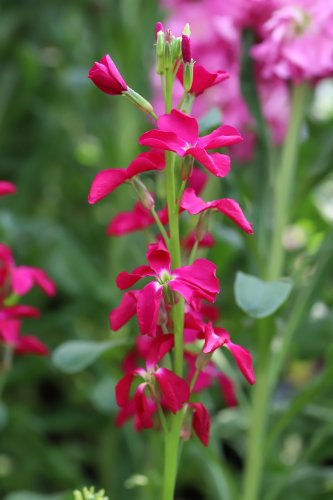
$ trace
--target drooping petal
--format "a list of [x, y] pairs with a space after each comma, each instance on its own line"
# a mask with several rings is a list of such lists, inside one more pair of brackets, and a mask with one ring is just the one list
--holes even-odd
[[16, 187], [12, 182], [8, 181], [0, 181], [0, 196], [9, 195], [16, 193]]
[[161, 240], [156, 243], [150, 244], [148, 248], [146, 255], [147, 260], [151, 268], [154, 270], [157, 275], [160, 275], [164, 271], [170, 274], [170, 265], [171, 261], [170, 254], [166, 247], [164, 242]]
[[133, 371], [126, 374], [125, 374], [123, 378], [119, 380], [115, 387], [115, 395], [118, 406], [122, 407], [126, 406], [129, 400], [131, 387], [133, 380], [135, 376], [135, 372]]
[[148, 131], [141, 135], [138, 141], [141, 145], [159, 149], [163, 150], [176, 152], [180, 156], [184, 156], [186, 149], [188, 145], [182, 138], [177, 136], [174, 132], [168, 132], [156, 129]]
[[137, 305], [137, 315], [139, 327], [142, 334], [147, 335], [154, 336], [156, 332], [157, 323], [160, 306], [163, 290], [162, 286], [155, 281], [153, 281], [145, 286], [138, 294]]
[[48, 355], [49, 351], [46, 345], [37, 338], [38, 337], [27, 335], [18, 338], [17, 342], [14, 349], [16, 354], [22, 354], [20, 355], [29, 354], [33, 354], [37, 355], [44, 356]]
[[123, 183], [128, 180], [127, 173], [127, 169], [111, 168], [100, 172], [96, 175], [92, 183], [88, 197], [88, 201], [90, 204], [94, 204], [102, 199]]
[[215, 176], [221, 178], [225, 177], [228, 173], [230, 169], [230, 157], [226, 155], [218, 153], [207, 153], [206, 150], [200, 147], [195, 147], [187, 149], [186, 154], [192, 156], [196, 159]]
[[193, 146], [197, 143], [199, 132], [199, 128], [198, 123], [196, 119], [183, 112], [179, 110], [173, 109], [170, 114], [165, 114], [159, 117], [157, 124], [159, 130], [166, 132], [170, 132], [176, 134], [177, 137], [182, 139], [186, 143]]
[[234, 127], [227, 125], [222, 125], [209, 134], [205, 136], [199, 138], [198, 142], [198, 146], [207, 150], [225, 147], [240, 143], [243, 139], [239, 132]]
[[234, 358], [241, 372], [244, 376], [247, 381], [251, 384], [255, 384], [255, 377], [253, 368], [252, 359], [250, 352], [244, 348], [240, 346], [229, 341], [223, 345], [230, 351]]
[[174, 344], [174, 334], [161, 334], [152, 339], [146, 361], [148, 370], [155, 370], [156, 366], [160, 361], [172, 348]]
[[18, 340], [19, 336], [21, 323], [19, 320], [15, 319], [2, 319], [4, 320], [0, 320], [0, 340], [4, 342], [5, 343], [15, 346]]
[[117, 276], [116, 281], [117, 287], [122, 290], [129, 288], [135, 284], [136, 282], [145, 277], [150, 276], [154, 276], [155, 272], [147, 265], [143, 265], [136, 268], [130, 273], [122, 272]]
[[11, 270], [12, 283], [12, 287], [14, 292], [19, 295], [23, 295], [30, 291], [30, 290], [35, 284], [44, 291], [47, 295], [52, 296], [56, 293], [55, 283], [49, 278], [45, 271], [37, 268], [25, 266], [19, 266]]
[[[215, 72], [209, 72], [205, 67], [201, 65], [196, 63], [193, 68], [193, 82], [190, 91], [190, 93], [196, 96], [201, 95], [204, 91], [213, 86], [223, 81], [229, 77], [228, 73], [224, 71], [220, 70]], [[177, 73], [177, 77], [183, 85], [183, 66], [181, 65]]]
[[114, 331], [118, 330], [125, 324], [136, 314], [137, 296], [139, 292], [134, 290], [124, 293], [120, 304], [110, 313], [109, 317], [111, 329]]
[[209, 441], [210, 425], [210, 417], [208, 412], [204, 405], [199, 402], [194, 403], [189, 403], [193, 410], [193, 427], [198, 437], [204, 445], [204, 446], [208, 446]]
[[140, 153], [129, 165], [127, 169], [127, 175], [129, 179], [136, 175], [149, 171], [160, 170], [165, 167], [165, 162], [164, 153], [158, 150], [151, 150], [146, 152]]
[[16, 318], [27, 317], [36, 318], [40, 316], [40, 311], [36, 308], [32, 306], [20, 304], [16, 304], [18, 305], [4, 307], [0, 312], [0, 318], [3, 316], [9, 318]]
[[185, 380], [181, 378], [171, 371], [165, 368], [159, 368], [155, 373], [155, 377], [160, 389], [162, 397], [162, 404], [168, 408], [174, 414], [182, 408], [183, 404], [189, 400], [190, 394], [190, 390], [188, 385]]
[[242, 210], [237, 202], [231, 199], [225, 198], [208, 202], [206, 202], [197, 196], [196, 195], [193, 189], [186, 189], [181, 200], [181, 207], [186, 210], [191, 214], [194, 215], [210, 209], [214, 209], [224, 214], [234, 222], [246, 232], [252, 234], [253, 232], [251, 223], [248, 222]]

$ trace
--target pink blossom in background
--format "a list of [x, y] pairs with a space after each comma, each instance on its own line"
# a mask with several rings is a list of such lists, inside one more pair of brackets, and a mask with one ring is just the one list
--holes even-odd
[[0, 179], [0, 196], [10, 195], [16, 193], [16, 187], [12, 182], [6, 181], [1, 181]]

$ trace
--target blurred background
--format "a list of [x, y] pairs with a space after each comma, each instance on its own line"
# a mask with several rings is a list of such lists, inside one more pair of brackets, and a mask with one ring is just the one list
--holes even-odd
[[[134, 205], [134, 198], [129, 189], [119, 189], [108, 199], [93, 207], [88, 205], [87, 196], [92, 179], [99, 170], [113, 166], [124, 168], [139, 151], [137, 137], [148, 128], [145, 118], [124, 99], [109, 97], [98, 91], [87, 78], [89, 67], [106, 53], [110, 53], [128, 84], [149, 99], [152, 94], [150, 82], [154, 57], [154, 30], [156, 21], [165, 18], [167, 10], [153, 0], [79, 0], [51, 2], [38, 0], [0, 0], [0, 178], [13, 181], [17, 186], [17, 195], [0, 199], [0, 240], [12, 248], [17, 263], [44, 268], [57, 284], [58, 292], [55, 298], [45, 298], [38, 290], [32, 291], [25, 302], [40, 307], [43, 313], [39, 321], [25, 321], [25, 331], [38, 335], [52, 350], [65, 341], [74, 339], [107, 340], [110, 336], [108, 314], [119, 303], [121, 295], [114, 282], [117, 272], [142, 264], [145, 251], [145, 237], [138, 233], [117, 239], [106, 237], [105, 228], [113, 215]], [[95, 364], [79, 374], [65, 375], [53, 365], [50, 358], [22, 357], [17, 359], [4, 393], [4, 403], [0, 408], [0, 497], [9, 500], [64, 499], [68, 491], [90, 484], [105, 488], [111, 499], [151, 499], [158, 484], [162, 457], [159, 440], [153, 433], [134, 434], [129, 424], [120, 431], [113, 426], [116, 409], [113, 392], [124, 350], [120, 348], [107, 353]], [[328, 97], [333, 88], [329, 85], [309, 98], [312, 108], [304, 134], [293, 216], [294, 221], [286, 235], [287, 269], [298, 277], [298, 288], [302, 288], [318, 261], [317, 251], [331, 230], [333, 181], [330, 175], [332, 148], [332, 108]], [[204, 449], [195, 443], [189, 444], [182, 469], [177, 499], [217, 500], [226, 491], [229, 476], [238, 477], [242, 469], [243, 432], [246, 425], [235, 409], [226, 409], [217, 387], [206, 397], [208, 406], [215, 411], [213, 448]], [[301, 469], [295, 491], [292, 483], [288, 498], [328, 499], [332, 497], [333, 397], [327, 380], [311, 408], [289, 420], [279, 447], [272, 454], [271, 474], [280, 475], [297, 463], [316, 425], [321, 432], [309, 458], [311, 464], [325, 466], [325, 474]], [[327, 263], [309, 301], [293, 345], [293, 362], [289, 364], [276, 396], [277, 405], [307, 385], [322, 366], [325, 351], [332, 341], [332, 314], [333, 288], [330, 279], [333, 264], [325, 252]], [[212, 230], [217, 243], [209, 254], [216, 263], [225, 294], [218, 300], [223, 306], [224, 326], [239, 333], [245, 347], [253, 348], [252, 323], [236, 306], [232, 289], [236, 270], [253, 271], [255, 266], [248, 254], [248, 244], [236, 230], [217, 221]], [[225, 183], [224, 195], [237, 197], [249, 218], [256, 220], [255, 196], [260, 190], [262, 159], [259, 149], [251, 158], [235, 155], [235, 171]], [[207, 190], [217, 198], [219, 189], [210, 184]], [[257, 128], [254, 122], [248, 129], [251, 137]], [[312, 491], [304, 477], [317, 486]], [[222, 461], [229, 463], [222, 471]]]

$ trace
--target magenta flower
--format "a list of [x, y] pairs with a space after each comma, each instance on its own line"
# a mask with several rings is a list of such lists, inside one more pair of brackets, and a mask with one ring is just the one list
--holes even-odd
[[95, 62], [89, 72], [88, 76], [99, 89], [105, 93], [112, 95], [116, 95], [121, 94], [128, 91], [128, 87], [110, 56], [108, 55], [103, 56], [100, 62]]
[[[119, 236], [144, 229], [149, 226], [156, 223], [154, 218], [149, 210], [145, 208], [141, 202], [137, 202], [132, 211], [125, 211], [118, 214], [110, 221], [107, 230], [107, 234], [110, 236]], [[156, 211], [163, 225], [167, 224], [168, 220], [168, 210], [166, 206], [163, 210]]]
[[234, 222], [242, 229], [249, 234], [253, 234], [252, 226], [245, 217], [238, 203], [232, 199], [224, 198], [218, 200], [214, 200], [209, 202], [205, 202], [195, 194], [194, 190], [189, 188], [185, 190], [181, 202], [181, 207], [189, 212], [190, 214], [195, 215], [207, 210], [216, 210], [224, 214]]
[[180, 111], [173, 109], [170, 114], [166, 114], [159, 117], [157, 122], [158, 128], [149, 131], [143, 134], [139, 139], [139, 143], [146, 146], [176, 152], [181, 158], [190, 155], [200, 162], [201, 164], [217, 177], [222, 177], [226, 176], [230, 168], [230, 160], [229, 156], [218, 153], [208, 153], [207, 150], [229, 146], [242, 142], [242, 138], [237, 130], [231, 126], [225, 125], [219, 127], [210, 134], [199, 138], [199, 128], [197, 120]]
[[13, 194], [16, 192], [16, 187], [12, 182], [6, 181], [0, 181], [0, 196], [8, 195]]
[[[189, 92], [190, 93], [196, 96], [200, 95], [208, 89], [220, 83], [229, 78], [229, 74], [227, 72], [220, 70], [215, 72], [211, 72], [207, 70], [204, 66], [198, 64], [194, 64], [193, 71], [193, 82], [191, 88]], [[177, 77], [183, 86], [183, 66], [180, 67], [177, 73]]]
[[189, 400], [190, 392], [187, 382], [166, 368], [157, 368], [158, 363], [173, 346], [173, 334], [161, 335], [154, 338], [151, 344], [151, 350], [147, 359], [146, 366], [146, 371], [142, 368], [138, 368], [128, 373], [117, 383], [115, 391], [117, 404], [121, 407], [127, 407], [130, 400], [130, 395], [131, 387], [135, 377], [141, 377], [144, 381], [136, 389], [134, 395], [135, 411], [142, 421], [151, 423], [151, 420], [145, 392], [148, 388], [152, 397], [156, 402], [160, 402], [162, 406], [168, 409], [174, 414], [182, 408], [183, 404]]
[[110, 326], [113, 331], [117, 331], [123, 326], [136, 314], [137, 298], [139, 291], [135, 290], [131, 290], [131, 291], [124, 293], [121, 302], [110, 314], [109, 318], [110, 322]]
[[170, 255], [163, 242], [149, 245], [148, 250], [146, 255], [149, 265], [139, 266], [130, 273], [124, 272], [120, 273], [116, 279], [117, 287], [123, 290], [133, 286], [136, 282], [145, 277], [154, 277], [155, 281], [149, 283], [139, 292], [137, 302], [137, 311], [138, 321], [141, 333], [154, 336], [156, 331], [157, 320], [163, 293], [170, 290], [179, 294], [184, 297], [185, 301], [190, 304], [196, 300], [200, 299], [204, 299], [210, 302], [214, 302], [219, 291], [218, 281], [216, 277], [216, 265], [205, 259], [197, 259], [192, 265], [179, 268], [171, 271], [170, 266]]
[[[215, 245], [215, 241], [213, 237], [210, 233], [206, 233], [203, 238], [199, 241], [198, 248], [210, 248], [214, 246]], [[196, 239], [195, 232], [191, 232], [182, 242], [182, 246], [184, 246], [187, 250], [191, 250], [193, 247], [195, 243]]]
[[28, 335], [21, 336], [20, 333], [21, 322], [16, 319], [0, 319], [0, 341], [11, 346], [16, 354], [23, 354], [48, 355], [48, 348], [36, 337]]
[[109, 194], [122, 184], [130, 180], [135, 176], [148, 171], [163, 169], [165, 165], [164, 156], [160, 151], [149, 151], [140, 154], [131, 162], [127, 168], [113, 168], [101, 171], [95, 177], [91, 186], [88, 198], [89, 204], [94, 204]]
[[250, 384], [255, 384], [255, 378], [252, 363], [252, 358], [250, 352], [238, 345], [231, 342], [229, 333], [225, 330], [221, 328], [213, 328], [211, 323], [206, 327], [205, 336], [205, 341], [203, 349], [203, 354], [209, 354], [211, 353], [220, 347], [226, 347], [230, 351], [234, 358], [238, 367], [243, 375]]

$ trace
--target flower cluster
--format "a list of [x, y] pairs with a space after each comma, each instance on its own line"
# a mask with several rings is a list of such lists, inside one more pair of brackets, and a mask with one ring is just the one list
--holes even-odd
[[[139, 137], [138, 143], [150, 149], [141, 153], [125, 168], [110, 168], [99, 172], [93, 180], [88, 197], [89, 204], [95, 204], [125, 183], [132, 187], [138, 199], [132, 211], [119, 213], [109, 224], [107, 234], [117, 236], [156, 224], [160, 232], [148, 246], [146, 254], [147, 262], [130, 271], [121, 272], [116, 279], [117, 287], [124, 292], [121, 302], [110, 314], [111, 330], [117, 331], [136, 316], [139, 334], [133, 347], [123, 362], [123, 376], [116, 386], [116, 401], [120, 408], [116, 421], [119, 426], [133, 416], [136, 430], [154, 427], [164, 429], [169, 415], [182, 413], [181, 437], [188, 438], [194, 431], [205, 446], [209, 443], [209, 413], [196, 394], [217, 381], [221, 388], [226, 404], [230, 406], [237, 404], [233, 383], [215, 364], [212, 353], [223, 347], [231, 353], [241, 373], [251, 385], [255, 382], [250, 352], [232, 341], [229, 333], [218, 325], [218, 309], [213, 305], [220, 290], [215, 264], [204, 258], [196, 258], [197, 248], [213, 246], [214, 241], [208, 230], [208, 217], [211, 212], [223, 214], [247, 234], [252, 234], [252, 227], [236, 200], [225, 198], [205, 202], [200, 196], [209, 174], [221, 179], [228, 175], [230, 168], [230, 156], [217, 150], [239, 144], [244, 141], [237, 128], [223, 124], [207, 135], [200, 135], [198, 121], [190, 114], [194, 99], [229, 78], [223, 69], [212, 72], [193, 60], [190, 31], [187, 25], [180, 37], [176, 37], [157, 22], [155, 35], [157, 64], [156, 69], [163, 82], [166, 110], [157, 117], [151, 108], [149, 114], [156, 120], [156, 126]], [[125, 95], [129, 88], [108, 54], [93, 65], [88, 76], [98, 88], [109, 95]], [[146, 172], [165, 175], [167, 196], [163, 206], [157, 210], [156, 195], [148, 190], [143, 180]], [[184, 212], [197, 217], [196, 228], [180, 239], [178, 220]], [[171, 107], [173, 82], [177, 79], [183, 84], [183, 95], [178, 106]], [[148, 278], [141, 287], [131, 289]]]
[[[234, 150], [236, 154], [242, 161], [251, 158], [254, 141], [255, 122], [243, 97], [241, 87], [242, 39], [245, 29], [253, 31], [255, 43], [249, 52], [255, 64], [255, 79], [264, 117], [270, 129], [273, 141], [278, 144], [284, 140], [286, 134], [290, 111], [289, 81], [298, 84], [305, 81], [316, 82], [322, 78], [331, 77], [333, 73], [333, 0], [296, 0], [292, 2], [285, 0], [235, 0], [231, 2], [222, 2], [218, 0], [203, 0], [196, 2], [189, 0], [161, 0], [162, 5], [170, 14], [169, 22], [176, 29], [181, 29], [185, 19], [190, 22], [194, 40], [192, 49], [194, 58], [209, 69], [216, 67], [227, 68], [230, 76], [224, 85], [223, 93], [216, 87], [212, 89], [196, 102], [193, 109], [195, 116], [200, 116], [213, 106], [220, 108], [226, 121], [229, 121], [239, 128], [246, 140]], [[198, 75], [197, 83], [191, 88], [194, 95], [201, 95], [201, 83], [211, 81], [210, 87], [225, 77], [219, 72], [210, 72], [195, 64]], [[162, 98], [160, 92], [156, 89], [156, 109], [161, 105]], [[183, 73], [181, 69], [177, 76], [182, 84]], [[180, 96], [183, 89], [179, 86], [178, 91]]]
[[[0, 344], [16, 354], [27, 354], [44, 355], [48, 354], [48, 348], [35, 336], [21, 334], [21, 326], [23, 318], [38, 318], [41, 312], [36, 308], [31, 306], [18, 303], [20, 297], [25, 295], [35, 286], [39, 287], [46, 295], [51, 296], [55, 295], [56, 289], [54, 283], [42, 269], [26, 266], [17, 266], [14, 260], [11, 249], [3, 243], [0, 243]], [[12, 183], [5, 181], [0, 181], [0, 195], [15, 194], [16, 188]], [[4, 367], [5, 370], [10, 367]]]

